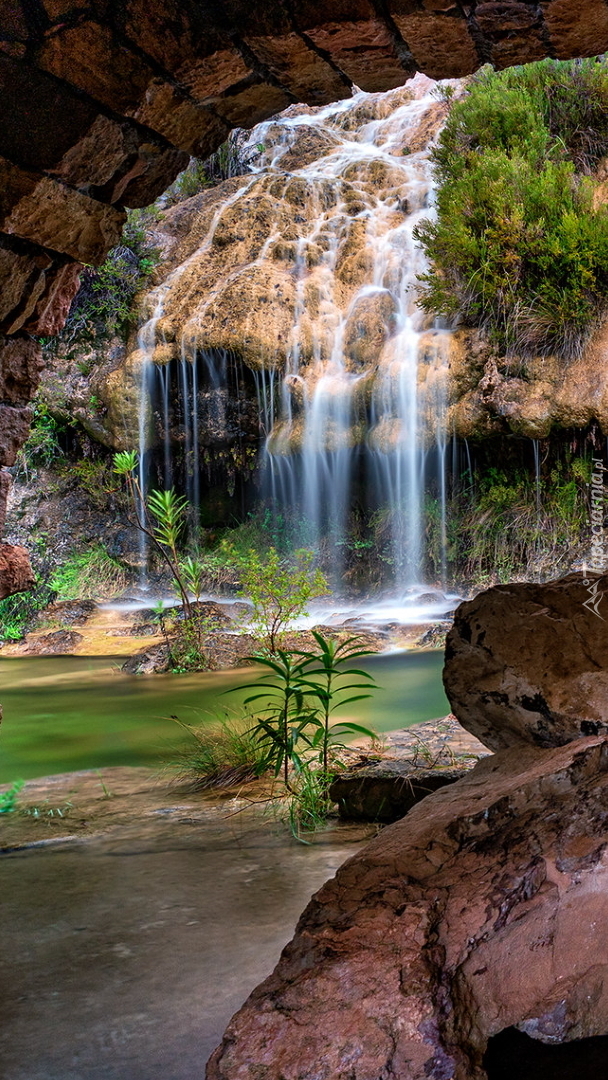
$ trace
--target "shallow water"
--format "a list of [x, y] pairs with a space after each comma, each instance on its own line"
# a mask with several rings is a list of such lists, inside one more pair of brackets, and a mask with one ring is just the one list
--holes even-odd
[[[224, 694], [230, 688], [249, 681], [251, 673], [245, 670], [206, 674], [165, 675], [137, 677], [121, 674], [118, 661], [108, 657], [35, 657], [0, 659], [0, 699], [5, 714], [0, 732], [0, 783], [87, 768], [100, 768], [116, 765], [154, 765], [166, 760], [183, 738], [178, 727], [169, 717], [173, 714], [188, 723], [203, 722], [208, 711], [237, 705], [245, 694]], [[382, 688], [370, 698], [347, 710], [349, 718], [374, 727], [377, 731], [389, 731], [440, 716], [450, 710], [441, 685], [442, 652], [395, 652], [367, 658], [365, 666]]]

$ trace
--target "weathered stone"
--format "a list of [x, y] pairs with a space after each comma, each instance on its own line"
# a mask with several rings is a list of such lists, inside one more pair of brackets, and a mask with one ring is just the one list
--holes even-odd
[[10, 169], [10, 163], [6, 163], [3, 175], [11, 181], [11, 206], [7, 206], [1, 225], [4, 232], [38, 243], [45, 247], [68, 255], [77, 260], [98, 264], [102, 262], [108, 249], [118, 241], [126, 215], [123, 211], [102, 204], [45, 176], [37, 181], [20, 170]]
[[83, 635], [74, 630], [56, 630], [30, 640], [23, 651], [23, 655], [62, 655], [71, 654], [83, 639]]
[[513, 1025], [542, 1041], [561, 1043], [608, 1031], [608, 936], [606, 932], [608, 741], [592, 737], [550, 752], [522, 746], [485, 759], [464, 779], [427, 798], [347, 862], [311, 901], [272, 975], [256, 989], [231, 1022], [207, 1069], [207, 1080], [304, 1080], [321, 1075], [327, 1080], [377, 1080], [378, 1076], [413, 1080], [484, 1080], [483, 1056], [490, 1037]]
[[[411, 13], [412, 5], [402, 0], [388, 0], [388, 7], [397, 27], [412, 53], [415, 68], [431, 78], [458, 78], [468, 74], [479, 66], [480, 61], [467, 24], [458, 13], [455, 17], [432, 13]], [[409, 9], [407, 14], [402, 13], [403, 6]]]
[[553, 747], [593, 734], [608, 732], [608, 595], [608, 575], [574, 573], [560, 580], [543, 584], [523, 583], [496, 586], [460, 605], [447, 638], [444, 684], [454, 715], [466, 729], [492, 750], [531, 743], [539, 747]]
[[11, 466], [15, 463], [17, 452], [26, 440], [29, 430], [32, 414], [30, 408], [17, 408], [10, 405], [0, 404], [0, 465]]
[[63, 625], [83, 625], [97, 613], [98, 605], [93, 599], [76, 599], [56, 602], [48, 606], [38, 620], [46, 623], [53, 622]]
[[11, 475], [5, 470], [0, 468], [0, 528], [2, 528], [5, 521], [8, 498], [11, 487]]
[[37, 388], [43, 363], [41, 346], [36, 342], [26, 337], [0, 339], [0, 402], [11, 405], [25, 405], [33, 396]]
[[[31, 568], [28, 554], [25, 548], [5, 543], [0, 543], [0, 600], [8, 596], [34, 588], [36, 580]], [[5, 486], [4, 479], [0, 479], [0, 492]], [[0, 472], [0, 478], [6, 475]]]
[[53, 266], [53, 258], [49, 253], [21, 252], [13, 250], [8, 246], [10, 238], [0, 239], [0, 281], [2, 285], [0, 292], [0, 331], [11, 334], [17, 333], [30, 316], [45, 289], [46, 282], [45, 271]]
[[330, 797], [338, 806], [340, 817], [349, 820], [392, 823], [403, 817], [419, 802], [430, 794], [462, 778], [469, 771], [464, 768], [416, 768], [410, 761], [398, 760], [388, 760], [351, 772], [340, 773], [333, 781], [329, 790]]

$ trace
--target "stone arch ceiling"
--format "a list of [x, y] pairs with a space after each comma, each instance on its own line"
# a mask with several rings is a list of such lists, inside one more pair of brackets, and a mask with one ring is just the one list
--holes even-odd
[[[27, 403], [36, 388], [41, 359], [32, 335], [52, 334], [61, 327], [76, 289], [80, 262], [99, 263], [120, 235], [126, 207], [146, 206], [164, 190], [193, 155], [207, 157], [235, 126], [250, 127], [296, 101], [319, 105], [344, 97], [353, 83], [366, 91], [382, 91], [399, 85], [418, 70], [432, 77], [463, 77], [488, 61], [499, 68], [551, 56], [562, 59], [601, 53], [608, 48], [608, 0], [556, 0], [492, 2], [427, 0], [0, 0], [0, 466], [10, 466], [26, 435], [30, 418]], [[0, 527], [9, 478], [0, 470]]]

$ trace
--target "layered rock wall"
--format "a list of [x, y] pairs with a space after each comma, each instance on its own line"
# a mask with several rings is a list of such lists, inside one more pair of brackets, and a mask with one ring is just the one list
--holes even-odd
[[[339, 0], [330, 6], [320, 0], [266, 0], [253, 6], [241, 0], [136, 0], [78, 3], [74, 0], [14, 1], [0, 14], [0, 333], [17, 339], [7, 356], [22, 385], [31, 384], [31, 346], [27, 337], [57, 332], [78, 287], [78, 263], [100, 263], [120, 234], [125, 209], [149, 204], [169, 185], [191, 155], [206, 156], [218, 146], [234, 126], [250, 126], [298, 101], [318, 105], [342, 97], [353, 83], [365, 90], [385, 90], [399, 85], [418, 69], [433, 77], [465, 76], [487, 61], [502, 67], [550, 55], [562, 58], [599, 53], [608, 47], [608, 10], [603, 0], [546, 0], [542, 4], [517, 2], [456, 4], [446, 0]], [[8, 446], [0, 450], [0, 467], [7, 466], [28, 422], [22, 406], [2, 399]]]

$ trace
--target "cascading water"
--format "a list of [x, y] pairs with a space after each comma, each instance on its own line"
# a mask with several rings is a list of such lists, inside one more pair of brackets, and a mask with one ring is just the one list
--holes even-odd
[[[339, 591], [352, 534], [353, 515], [372, 510], [389, 535], [394, 591], [402, 595], [423, 581], [429, 562], [429, 532], [433, 535], [432, 577], [446, 581], [446, 375], [450, 333], [436, 326], [416, 304], [418, 277], [426, 268], [423, 252], [413, 237], [417, 223], [434, 212], [429, 145], [438, 128], [436, 84], [420, 75], [403, 90], [385, 95], [356, 94], [353, 98], [318, 110], [300, 106], [254, 129], [244, 151], [256, 159], [253, 171], [215, 207], [199, 243], [151, 295], [153, 315], [141, 330], [140, 458], [144, 483], [146, 450], [155, 442], [161, 447], [157, 471], [165, 484], [176, 482], [175, 445], [182, 447], [184, 489], [197, 515], [201, 501], [202, 443], [209, 426], [227, 431], [226, 393], [239, 385], [238, 366], [253, 373], [262, 443], [263, 493], [273, 512], [289, 522], [295, 542], [318, 550]], [[216, 298], [261, 272], [271, 281], [279, 259], [292, 290], [288, 334], [277, 333], [276, 352], [250, 358], [247, 328], [242, 328], [243, 349], [219, 348]], [[247, 260], [226, 267], [217, 286], [197, 291], [191, 268], [227, 242], [221, 234], [225, 218], [234, 233], [235, 209], [244, 198], [243, 229], [248, 229], [247, 215], [262, 222]], [[188, 292], [196, 297], [180, 326], [166, 314]], [[302, 137], [320, 148], [297, 161]], [[156, 418], [156, 436], [150, 434], [150, 411]]]
[[[272, 124], [275, 143], [271, 167], [277, 169], [297, 138], [299, 126], [313, 124], [340, 137], [335, 152], [297, 171], [313, 189], [331, 178], [337, 187], [346, 175], [355, 184], [359, 173], [363, 183], [376, 163], [390, 168], [394, 181], [388, 189], [366, 193], [356, 216], [365, 228], [365, 244], [371, 255], [369, 273], [344, 310], [341, 304], [335, 263], [351, 208], [343, 204], [323, 212], [321, 197], [315, 229], [299, 240], [295, 272], [301, 284], [294, 314], [292, 343], [283, 384], [281, 412], [266, 441], [265, 455], [271, 495], [293, 520], [301, 519], [300, 538], [315, 548], [327, 547], [325, 561], [339, 581], [342, 562], [340, 551], [348, 541], [348, 512], [355, 471], [363, 468], [378, 506], [386, 508], [391, 530], [395, 586], [400, 593], [422, 580], [425, 559], [424, 524], [425, 466], [430, 446], [435, 446], [439, 511], [440, 575], [446, 581], [445, 385], [448, 331], [434, 330], [416, 302], [418, 276], [427, 268], [423, 252], [413, 235], [417, 223], [432, 212], [432, 180], [427, 148], [395, 157], [395, 152], [435, 101], [431, 85], [427, 92], [382, 119], [366, 123], [353, 133], [347, 120], [367, 95], [319, 111], [313, 119], [307, 115], [282, 120], [283, 133], [277, 140], [276, 121]], [[358, 391], [369, 382], [369, 371], [354, 371], [344, 344], [349, 325], [370, 301], [386, 312], [387, 338], [376, 358], [377, 367], [361, 440]], [[322, 232], [327, 242], [316, 273], [321, 300], [310, 332], [309, 358], [302, 358], [302, 342], [311, 316], [302, 298], [308, 266], [307, 248], [314, 249]], [[421, 352], [427, 352], [426, 383], [421, 383]], [[254, 137], [263, 143], [268, 125], [260, 125]], [[294, 390], [302, 398], [296, 415], [293, 406]]]

